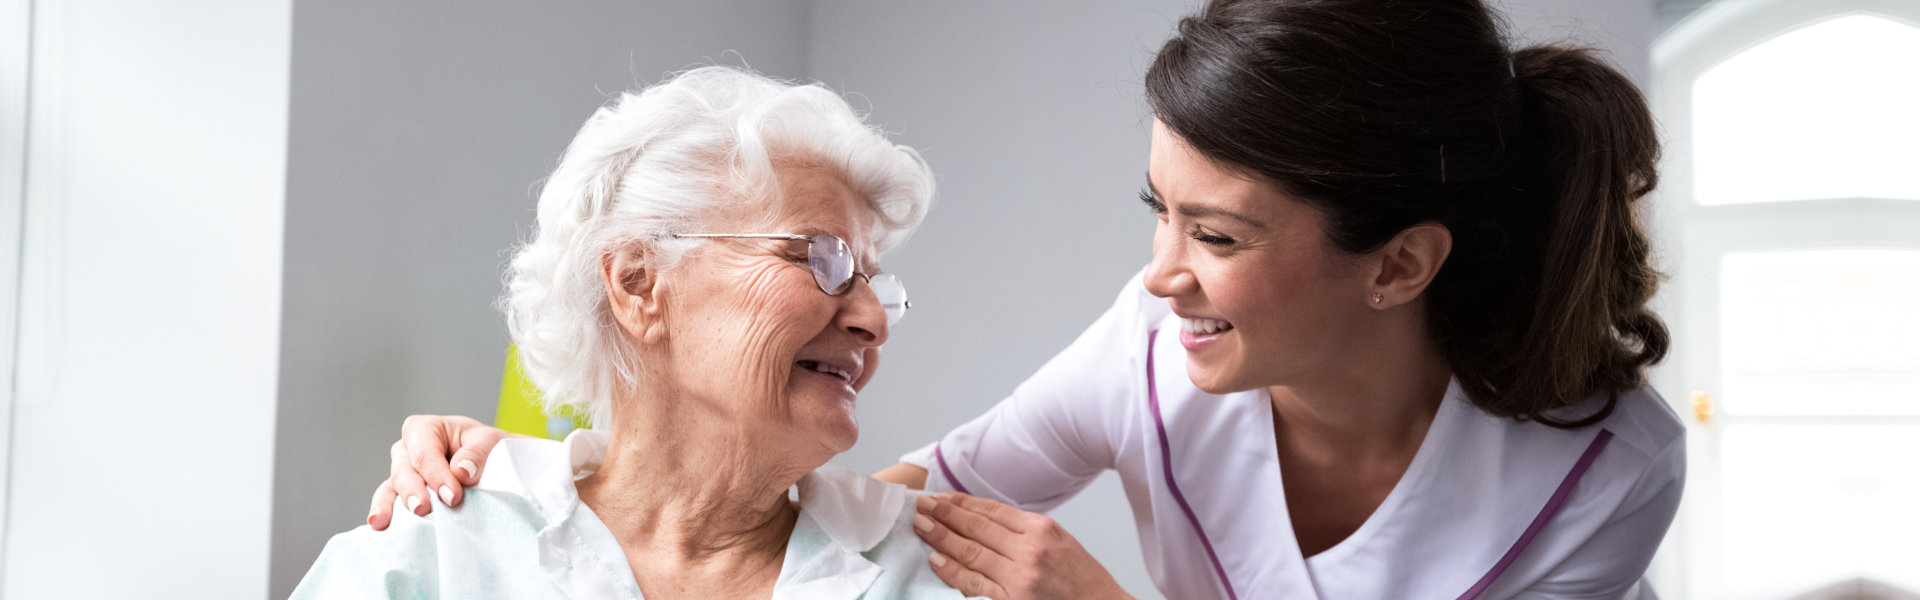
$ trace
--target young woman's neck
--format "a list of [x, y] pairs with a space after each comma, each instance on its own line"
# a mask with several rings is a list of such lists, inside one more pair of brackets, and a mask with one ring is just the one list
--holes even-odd
[[1402, 319], [1414, 323], [1386, 323], [1346, 353], [1303, 380], [1269, 388], [1275, 410], [1276, 426], [1297, 441], [1371, 455], [1410, 452], [1417, 448], [1440, 405], [1453, 375], [1445, 359], [1411, 316]]
[[767, 446], [780, 437], [751, 432], [724, 415], [714, 414], [702, 402], [657, 396], [617, 400], [606, 459], [595, 473], [577, 482], [580, 498], [607, 525], [626, 552], [645, 595], [731, 597], [730, 587], [745, 595], [765, 596], [779, 572], [787, 543], [797, 519], [797, 508], [789, 499], [788, 490], [818, 465], [795, 464], [794, 453]]

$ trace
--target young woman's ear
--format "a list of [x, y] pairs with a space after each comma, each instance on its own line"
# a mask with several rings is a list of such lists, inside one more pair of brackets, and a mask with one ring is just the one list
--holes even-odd
[[1444, 225], [1430, 222], [1415, 225], [1399, 233], [1379, 251], [1378, 267], [1367, 302], [1378, 308], [1386, 308], [1406, 303], [1418, 297], [1433, 280], [1449, 255], [1452, 244], [1451, 232]]
[[608, 297], [609, 311], [630, 338], [641, 343], [656, 342], [665, 335], [663, 296], [658, 288], [660, 282], [656, 271], [648, 266], [649, 248], [642, 242], [630, 242], [608, 248], [601, 256], [602, 278]]

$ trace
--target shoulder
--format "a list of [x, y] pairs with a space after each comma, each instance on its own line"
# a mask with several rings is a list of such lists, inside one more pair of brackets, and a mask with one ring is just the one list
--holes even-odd
[[[1620, 393], [1611, 414], [1596, 426], [1611, 433], [1610, 449], [1615, 444], [1638, 455], [1653, 459], [1679, 446], [1684, 446], [1685, 427], [1666, 400], [1648, 384]], [[1583, 403], [1583, 409], [1590, 405], [1594, 411], [1605, 404], [1605, 394], [1596, 394]]]
[[386, 531], [375, 531], [365, 525], [333, 536], [291, 597], [295, 598], [356, 597], [407, 598], [434, 598], [460, 595], [469, 573], [511, 574], [522, 570], [517, 565], [537, 565], [535, 542], [541, 521], [523, 497], [470, 487], [460, 507], [449, 507], [433, 499], [433, 511], [423, 518], [407, 510], [403, 500], [396, 502], [393, 519]]
[[[1658, 392], [1645, 384], [1619, 394], [1609, 415], [1594, 425], [1577, 429], [1560, 429], [1533, 422], [1513, 424], [1522, 431], [1508, 438], [1519, 442], [1511, 451], [1522, 456], [1562, 456], [1560, 461], [1525, 460], [1550, 471], [1541, 473], [1542, 483], [1570, 485], [1567, 510], [1606, 523], [1635, 512], [1661, 522], [1662, 529], [1675, 510], [1685, 476], [1686, 454], [1685, 426]], [[1593, 414], [1607, 405], [1608, 394], [1596, 393], [1577, 405], [1553, 413], [1556, 418], [1571, 419]]]
[[[958, 599], [962, 596], [938, 578], [928, 566], [929, 547], [915, 534], [911, 524], [916, 513], [913, 500], [928, 493], [873, 479], [863, 474], [831, 464], [822, 466], [801, 481], [802, 507], [813, 523], [818, 524], [827, 538], [802, 545], [815, 547], [805, 562], [834, 566], [830, 569], [802, 569], [815, 577], [848, 574], [860, 571], [862, 561], [878, 568], [862, 598], [921, 598]], [[845, 561], [831, 559], [838, 551], [856, 554], [863, 560]], [[798, 586], [812, 585], [806, 581], [793, 581]], [[796, 529], [796, 536], [806, 534]]]
[[940, 579], [932, 570], [928, 560], [932, 549], [914, 532], [912, 524], [917, 512], [914, 506], [915, 499], [931, 493], [909, 489], [901, 510], [891, 516], [891, 524], [885, 537], [873, 548], [862, 555], [882, 568], [883, 573], [864, 598], [901, 598], [959, 600], [964, 596]]

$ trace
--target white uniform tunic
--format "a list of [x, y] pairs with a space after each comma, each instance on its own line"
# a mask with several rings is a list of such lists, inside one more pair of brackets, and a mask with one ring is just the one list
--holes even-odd
[[[901, 460], [928, 468], [928, 491], [963, 491], [1032, 511], [1047, 512], [1078, 492], [1106, 469], [1118, 470], [1132, 507], [1150, 576], [1168, 597], [1237, 599], [1588, 598], [1650, 597], [1638, 583], [1677, 510], [1684, 473], [1684, 430], [1676, 416], [1656, 393], [1646, 386], [1623, 395], [1610, 417], [1593, 426], [1572, 431], [1492, 416], [1474, 407], [1453, 382], [1412, 462], [1386, 499], [1352, 535], [1324, 552], [1303, 559], [1291, 528], [1276, 449], [1270, 395], [1264, 390], [1212, 396], [1190, 384], [1178, 324], [1166, 301], [1149, 295], [1137, 274], [1110, 309], [1090, 329], [990, 411]], [[1590, 415], [1605, 399], [1597, 396], [1558, 415]]]

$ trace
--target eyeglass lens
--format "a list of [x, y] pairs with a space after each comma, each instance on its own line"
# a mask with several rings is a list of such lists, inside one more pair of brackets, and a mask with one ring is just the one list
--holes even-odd
[[[809, 266], [820, 288], [830, 295], [837, 295], [846, 291], [850, 287], [854, 273], [853, 257], [847, 245], [839, 238], [829, 235], [814, 236], [808, 251]], [[869, 284], [886, 313], [889, 325], [898, 322], [906, 310], [908, 303], [904, 287], [896, 275], [881, 273], [868, 278]]]

